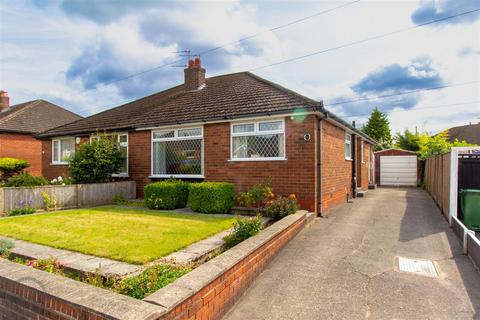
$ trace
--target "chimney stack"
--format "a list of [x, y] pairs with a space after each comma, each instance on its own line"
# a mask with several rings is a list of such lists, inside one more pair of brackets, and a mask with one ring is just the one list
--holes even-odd
[[3, 112], [9, 110], [10, 105], [9, 96], [7, 92], [2, 90], [1, 92], [0, 90], [0, 112]]
[[206, 70], [201, 67], [201, 61], [199, 57], [194, 58], [196, 59], [189, 59], [188, 63], [188, 67], [184, 70], [184, 74], [185, 78], [184, 87], [186, 91], [198, 90], [204, 87], [206, 83], [205, 76]]

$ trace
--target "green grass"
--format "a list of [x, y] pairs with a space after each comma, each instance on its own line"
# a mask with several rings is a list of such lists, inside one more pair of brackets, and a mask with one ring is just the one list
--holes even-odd
[[49, 246], [136, 264], [143, 264], [157, 259], [231, 227], [235, 219], [227, 217], [219, 217], [197, 214], [184, 214], [142, 209], [131, 209], [111, 206], [73, 210], [0, 219], [0, 235], [28, 241]]

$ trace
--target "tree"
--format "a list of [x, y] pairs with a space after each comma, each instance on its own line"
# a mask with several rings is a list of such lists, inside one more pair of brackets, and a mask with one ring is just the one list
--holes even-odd
[[375, 107], [372, 112], [366, 124], [362, 127], [362, 131], [366, 134], [379, 142], [375, 147], [376, 151], [385, 149], [391, 146], [392, 140], [391, 134], [390, 125], [387, 114], [379, 110], [378, 107]]
[[100, 137], [99, 139], [95, 139], [89, 143], [81, 145], [79, 149], [75, 153], [69, 160], [70, 173], [74, 183], [92, 183], [107, 182], [113, 173], [118, 173], [124, 161], [124, 157], [121, 152], [116, 143], [107, 137]]
[[398, 132], [395, 137], [395, 146], [398, 148], [405, 150], [417, 152], [421, 149], [422, 144], [425, 142], [422, 135], [417, 133], [413, 133], [407, 129], [402, 133]]

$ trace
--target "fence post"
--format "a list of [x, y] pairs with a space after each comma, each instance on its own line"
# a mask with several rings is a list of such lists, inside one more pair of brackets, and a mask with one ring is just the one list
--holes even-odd
[[0, 213], [1, 213], [5, 212], [5, 208], [4, 201], [5, 203], [4, 196], [4, 189], [2, 188], [0, 188]]
[[77, 208], [81, 208], [83, 204], [83, 185], [81, 184], [77, 184], [76, 187], [77, 207]]

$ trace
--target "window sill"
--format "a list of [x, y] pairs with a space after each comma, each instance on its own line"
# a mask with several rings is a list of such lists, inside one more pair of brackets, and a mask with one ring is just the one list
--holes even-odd
[[50, 165], [63, 166], [69, 165], [68, 164], [68, 162], [53, 162], [51, 163], [50, 164]]
[[345, 158], [346, 161], [353, 161], [353, 159], [351, 158]]
[[285, 161], [288, 159], [284, 157], [281, 158], [238, 158], [230, 159], [227, 161], [232, 162], [244, 162], [251, 161], [249, 162], [256, 161]]
[[112, 174], [112, 177], [117, 178], [128, 178], [129, 176], [129, 174], [127, 173], [122, 173], [118, 174]]
[[203, 175], [195, 175], [189, 174], [191, 175], [185, 174], [160, 174], [158, 175], [150, 175], [149, 178], [194, 178], [203, 179], [206, 177]]

